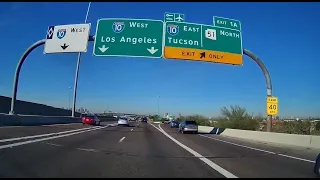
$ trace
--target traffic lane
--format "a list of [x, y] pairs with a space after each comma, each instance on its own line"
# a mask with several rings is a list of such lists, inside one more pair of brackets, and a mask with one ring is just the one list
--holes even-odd
[[113, 124], [107, 123], [103, 123], [99, 126], [85, 125], [78, 123], [79, 124], [51, 125], [39, 126], [35, 126], [29, 127], [31, 126], [20, 127], [20, 129], [13, 128], [5, 128], [6, 131], [2, 131], [2, 133], [8, 133], [8, 135], [4, 137], [0, 138], [0, 145], [4, 145], [12, 143], [16, 143], [41, 138], [54, 136], [61, 135], [69, 133], [73, 133], [98, 127], [109, 126]]
[[52, 125], [32, 126], [16, 126], [4, 127], [0, 127], [0, 139], [4, 139], [20, 137], [35, 135], [50, 133], [54, 133], [64, 131], [73, 130], [82, 128], [87, 127], [81, 124], [83, 123], [73, 123], [71, 124], [56, 124]]
[[[54, 144], [48, 140], [24, 145], [0, 150], [0, 178], [11, 177], [24, 177], [28, 178], [47, 177], [68, 177], [72, 177], [72, 173], [68, 175], [68, 170], [76, 167], [81, 171], [85, 172], [89, 169], [96, 166], [92, 165], [88, 167], [86, 163], [80, 165], [77, 159], [81, 159], [84, 155], [88, 159], [89, 155], [87, 153], [91, 151], [86, 151], [73, 148], [70, 146], [61, 146]], [[80, 142], [77, 143], [85, 142], [83, 139], [90, 141], [90, 139], [86, 139], [86, 136], [78, 136], [81, 134], [77, 135], [73, 135], [73, 138], [80, 138]], [[75, 174], [79, 172], [70, 172], [75, 173], [73, 176], [80, 177]], [[104, 127], [112, 129], [116, 127]], [[96, 129], [93, 135], [96, 136]], [[67, 137], [63, 137], [62, 139], [67, 139]], [[82, 167], [87, 167], [87, 170], [86, 170]], [[65, 169], [67, 165], [69, 168]], [[87, 133], [83, 133], [82, 135]], [[109, 143], [108, 139], [106, 139]]]
[[19, 146], [0, 150], [0, 177], [31, 177], [35, 178], [46, 177], [55, 177], [59, 178], [64, 177], [70, 178], [111, 177], [137, 178], [148, 177], [223, 177], [197, 158], [192, 157], [192, 155], [177, 145], [153, 127], [147, 124], [140, 124], [133, 127], [105, 127], [105, 128], [67, 137]]
[[59, 138], [50, 140], [45, 142], [46, 144], [66, 147], [70, 148], [74, 148], [91, 149], [102, 150], [106, 152], [118, 152], [116, 151], [120, 149], [114, 149], [118, 146], [108, 144], [111, 143], [116, 143], [116, 144], [124, 137], [128, 136], [128, 133], [132, 131], [132, 130], [135, 126], [135, 124], [131, 124], [129, 127], [116, 125], [111, 127], [104, 128], [99, 130], [81, 134], [74, 136], [70, 136], [63, 138]]
[[312, 178], [316, 176], [312, 173], [313, 163], [292, 159], [284, 157], [250, 149], [237, 146], [223, 142], [203, 137], [199, 135], [191, 134], [183, 134], [179, 133], [177, 128], [170, 128], [169, 125], [165, 125], [161, 124], [161, 128], [173, 137], [182, 143], [190, 147], [228, 171], [241, 178], [278, 178], [276, 177], [285, 178]]
[[103, 126], [109, 125], [113, 124], [113, 125], [117, 124], [117, 121], [107, 121], [105, 122], [100, 122], [100, 125]]
[[237, 138], [220, 135], [207, 134], [206, 136], [222, 141], [222, 142], [225, 141], [229, 143], [233, 143], [236, 145], [242, 146], [244, 147], [253, 148], [259, 151], [260, 150], [264, 150], [281, 154], [313, 161], [314, 161], [320, 151], [320, 149], [302, 147], [286, 145], [279, 144], [266, 142], [250, 140], [246, 139]]
[[[82, 138], [78, 136], [50, 141], [54, 146], [65, 147], [69, 149], [78, 149], [87, 150], [100, 154], [109, 161], [114, 163], [110, 164], [101, 164], [101, 166], [106, 166], [109, 168], [108, 173], [101, 177], [137, 177], [135, 178], [147, 177], [224, 177], [223, 176], [205, 164], [177, 145], [153, 127], [146, 123], [135, 122], [131, 127], [120, 126], [113, 128], [108, 128], [90, 133], [90, 142], [81, 141]], [[112, 142], [112, 145], [105, 143], [105, 136], [112, 137], [109, 141]], [[86, 177], [97, 177], [93, 174]], [[104, 132], [102, 137], [100, 132]], [[97, 136], [93, 137], [92, 136], [97, 133]]]

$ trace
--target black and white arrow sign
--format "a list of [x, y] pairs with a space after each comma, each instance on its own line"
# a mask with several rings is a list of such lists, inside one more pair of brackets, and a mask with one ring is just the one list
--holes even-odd
[[70, 45], [65, 45], [67, 44], [65, 43], [60, 47], [64, 50]]

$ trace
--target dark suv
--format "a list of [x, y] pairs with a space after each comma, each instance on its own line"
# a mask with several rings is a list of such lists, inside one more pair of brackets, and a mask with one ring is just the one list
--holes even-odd
[[142, 120], [142, 122], [147, 122], [148, 121], [147, 117], [143, 117]]

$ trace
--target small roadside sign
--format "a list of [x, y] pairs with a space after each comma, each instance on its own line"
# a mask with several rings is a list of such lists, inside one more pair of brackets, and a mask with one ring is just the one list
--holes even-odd
[[267, 101], [266, 106], [267, 115], [277, 115], [278, 113], [278, 98], [276, 97], [267, 97]]
[[237, 20], [226, 18], [215, 16], [213, 18], [213, 22], [214, 26], [221, 27], [225, 28], [230, 29], [241, 31], [241, 24], [239, 20]]
[[49, 26], [47, 31], [45, 47], [44, 48], [44, 54], [55, 53], [60, 53], [81, 52], [86, 52], [87, 50], [88, 41], [90, 30], [90, 24], [71, 24], [67, 25]]
[[185, 15], [180, 13], [170, 13], [166, 12], [164, 15], [164, 20], [165, 22], [169, 21], [180, 22], [184, 22], [185, 20]]

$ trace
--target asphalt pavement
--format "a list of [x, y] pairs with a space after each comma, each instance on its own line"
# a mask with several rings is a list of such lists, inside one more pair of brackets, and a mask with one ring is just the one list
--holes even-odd
[[316, 177], [313, 171], [314, 161], [320, 151], [320, 150], [274, 144], [251, 141], [238, 138], [232, 138], [220, 135], [206, 134], [197, 135], [191, 134], [180, 134], [176, 128], [170, 128], [170, 126], [166, 124], [157, 124], [156, 126], [160, 127], [171, 136], [180, 142], [219, 165], [226, 170], [233, 173], [236, 176], [242, 178], [314, 178]]
[[[224, 177], [224, 176], [190, 153], [165, 136], [158, 130], [150, 124], [142, 123], [133, 123], [131, 127], [108, 126], [104, 124], [98, 127], [94, 127], [78, 125], [66, 125], [53, 128], [61, 131], [66, 131], [75, 130], [73, 126], [79, 126], [79, 129], [84, 128], [92, 128], [53, 136], [5, 142], [0, 144], [0, 178], [13, 177], [47, 178], [52, 177], [80, 178], [91, 177], [103, 178], [113, 177], [150, 178], [154, 177], [165, 178], [171, 177], [175, 178], [182, 177], [194, 178], [207, 177]], [[21, 131], [26, 132], [25, 136], [36, 135], [25, 129], [41, 129], [37, 132], [38, 136], [42, 130], [41, 134], [53, 132], [59, 132], [55, 130], [47, 130], [47, 127], [12, 127], [13, 137], [22, 137], [23, 133], [15, 133], [15, 131]], [[10, 134], [9, 128], [0, 128], [0, 134], [4, 131]]]
[[220, 178], [227, 177], [252, 178], [271, 177], [296, 178], [300, 177], [309, 178], [315, 177], [312, 171], [313, 163], [313, 155], [318, 151], [300, 148], [269, 144], [264, 144], [215, 135], [181, 134], [175, 129], [165, 124], [151, 124], [139, 122], [132, 122], [130, 127], [118, 127], [116, 122], [103, 122], [101, 126], [93, 126], [78, 124], [72, 124], [41, 126], [15, 127], [0, 127], [0, 178], [14, 177], [41, 178], [65, 178], [110, 178], [114, 177], [121, 178], [194, 178]]

